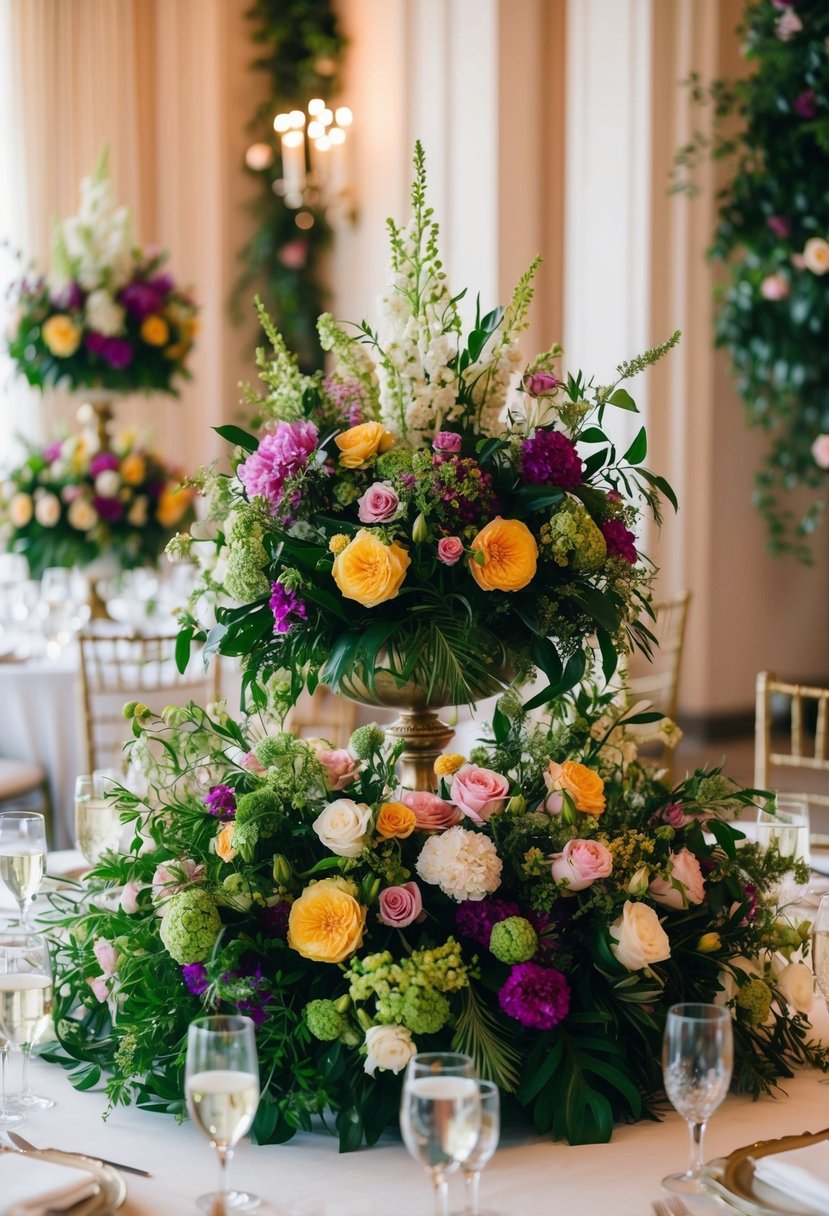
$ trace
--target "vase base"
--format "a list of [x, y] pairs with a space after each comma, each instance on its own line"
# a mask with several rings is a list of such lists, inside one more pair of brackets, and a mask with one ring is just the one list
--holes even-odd
[[435, 711], [427, 709], [402, 710], [396, 721], [386, 728], [387, 737], [393, 742], [404, 744], [397, 766], [401, 784], [408, 789], [434, 792], [438, 786], [434, 768], [435, 762], [453, 738], [454, 730], [441, 720]]

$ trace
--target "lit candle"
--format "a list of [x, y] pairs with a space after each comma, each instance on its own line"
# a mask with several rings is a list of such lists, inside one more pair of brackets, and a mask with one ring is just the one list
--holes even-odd
[[286, 203], [290, 206], [299, 206], [302, 200], [302, 193], [305, 186], [306, 174], [304, 134], [302, 130], [292, 129], [281, 136], [282, 166]]
[[316, 154], [316, 168], [319, 190], [323, 193], [327, 190], [328, 184], [330, 161], [331, 142], [328, 136], [324, 135], [315, 141]]
[[330, 129], [329, 136], [331, 154], [330, 190], [335, 199], [345, 190], [347, 182], [346, 147], [346, 132], [338, 127]]

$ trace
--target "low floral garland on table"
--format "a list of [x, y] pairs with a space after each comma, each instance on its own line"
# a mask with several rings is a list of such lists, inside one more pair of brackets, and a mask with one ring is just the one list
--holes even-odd
[[77, 215], [55, 224], [50, 275], [29, 274], [10, 288], [10, 306], [15, 317], [7, 341], [10, 359], [34, 387], [62, 384], [72, 389], [103, 389], [118, 393], [163, 391], [175, 393], [174, 377], [189, 377], [187, 362], [197, 328], [197, 307], [191, 295], [180, 288], [164, 267], [166, 256], [162, 250], [140, 250], [132, 244], [130, 210], [114, 203], [107, 156], [105, 151], [93, 175], [81, 182], [81, 206]]
[[803, 961], [810, 926], [783, 919], [767, 897], [789, 862], [747, 843], [730, 819], [757, 798], [713, 770], [696, 772], [671, 789], [636, 756], [640, 738], [675, 733], [657, 713], [619, 707], [587, 685], [533, 722], [511, 692], [499, 701], [491, 742], [465, 757], [445, 754], [438, 762], [439, 792], [400, 790], [382, 729], [359, 727], [346, 750], [233, 721], [220, 709], [170, 708], [158, 717], [141, 704], [126, 707], [133, 726], [132, 760], [152, 777], [146, 798], [121, 793], [122, 814], [137, 827], [130, 855], [107, 855], [91, 873], [82, 906], [57, 893], [56, 1024], [59, 1047], [49, 1051], [81, 1089], [105, 1081], [110, 1100], [180, 1114], [187, 1022], [204, 1011], [239, 1010], [256, 1021], [263, 1092], [253, 1131], [258, 1142], [284, 1141], [319, 1117], [333, 1119], [343, 1150], [374, 1142], [396, 1115], [402, 1069], [415, 1050], [460, 1049], [530, 1114], [538, 1131], [577, 1143], [609, 1140], [614, 1122], [654, 1115], [661, 1087], [660, 1046], [667, 1007], [675, 1001], [725, 1001], [733, 1011], [736, 1051], [733, 1087], [756, 1096], [774, 1091], [797, 1063], [828, 1067], [827, 1051], [808, 1040], [813, 978]]
[[49, 566], [87, 566], [101, 557], [115, 557], [121, 570], [156, 563], [175, 529], [188, 526], [193, 519], [193, 491], [181, 485], [183, 474], [169, 466], [164, 459], [125, 435], [116, 440], [111, 451], [97, 451], [93, 438], [83, 433], [39, 447], [31, 447], [23, 463], [11, 472], [0, 490], [0, 539], [7, 549], [26, 556], [32, 576], [38, 579]]

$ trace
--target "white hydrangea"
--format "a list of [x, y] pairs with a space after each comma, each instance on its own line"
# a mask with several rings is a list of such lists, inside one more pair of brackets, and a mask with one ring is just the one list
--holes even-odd
[[53, 286], [58, 287], [75, 278], [85, 290], [91, 292], [105, 285], [114, 294], [131, 278], [134, 260], [131, 231], [131, 214], [128, 207], [115, 207], [108, 169], [108, 159], [105, 153], [94, 174], [81, 181], [81, 201], [78, 213], [56, 226], [54, 237], [54, 265]]
[[416, 864], [416, 870], [424, 881], [437, 886], [447, 895], [459, 902], [466, 900], [480, 900], [500, 887], [503, 864], [492, 841], [484, 835], [456, 825], [445, 832], [429, 837], [425, 843]]

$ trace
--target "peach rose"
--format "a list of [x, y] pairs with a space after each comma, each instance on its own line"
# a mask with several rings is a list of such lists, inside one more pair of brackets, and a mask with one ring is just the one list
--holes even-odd
[[410, 561], [408, 552], [396, 543], [386, 545], [375, 535], [362, 528], [342, 552], [335, 557], [332, 574], [341, 594], [346, 598], [354, 600], [369, 609], [396, 597], [404, 580]]
[[505, 777], [493, 771], [470, 764], [466, 764], [458, 770], [451, 784], [450, 798], [476, 826], [482, 826], [492, 815], [504, 810], [509, 793], [509, 782]]
[[471, 543], [472, 552], [482, 555], [482, 561], [474, 557], [470, 562], [469, 568], [475, 580], [483, 591], [500, 590], [510, 592], [518, 591], [529, 584], [535, 575], [537, 567], [538, 547], [533, 535], [523, 522], [516, 520], [506, 520], [499, 516], [487, 524], [477, 535]]
[[335, 437], [335, 442], [340, 452], [339, 462], [344, 468], [354, 469], [363, 467], [371, 457], [389, 450], [394, 444], [394, 438], [380, 422], [370, 421], [350, 428]]
[[55, 314], [45, 321], [42, 328], [43, 339], [51, 354], [59, 358], [69, 358], [78, 350], [81, 340], [81, 331], [71, 320], [68, 316], [61, 314]]
[[429, 791], [403, 791], [399, 796], [399, 801], [415, 813], [417, 830], [425, 831], [442, 831], [458, 824], [462, 818], [462, 811]]
[[811, 452], [814, 460], [818, 467], [824, 470], [829, 470], [829, 434], [820, 434], [814, 441], [811, 448]]
[[[656, 877], [649, 885], [648, 893], [654, 901], [664, 906], [677, 910], [686, 908], [691, 904], [701, 904], [705, 899], [704, 880], [698, 860], [686, 847], [675, 854], [671, 853], [669, 859], [671, 878]], [[674, 882], [681, 884], [679, 888], [674, 886]]]
[[316, 757], [325, 771], [325, 780], [326, 788], [332, 793], [343, 789], [354, 781], [360, 769], [360, 763], [351, 756], [347, 749], [337, 749], [323, 748], [317, 752]]
[[140, 484], [146, 478], [146, 462], [142, 457], [136, 454], [132, 454], [125, 457], [121, 465], [120, 471], [123, 482], [128, 485], [133, 486]]
[[366, 913], [352, 893], [350, 885], [341, 879], [324, 879], [307, 887], [291, 906], [288, 925], [288, 945], [304, 957], [316, 962], [339, 963], [357, 950], [362, 944]]
[[233, 838], [235, 825], [234, 821], [229, 821], [222, 826], [216, 838], [216, 853], [223, 861], [228, 863], [234, 859], [237, 852], [233, 845]]
[[417, 819], [414, 811], [403, 803], [399, 802], [388, 802], [382, 804], [379, 810], [375, 826], [377, 833], [385, 839], [397, 838], [404, 839], [411, 835], [417, 826]]
[[550, 795], [544, 804], [550, 814], [558, 814], [561, 809], [561, 793], [566, 792], [579, 812], [599, 816], [605, 809], [604, 782], [597, 772], [578, 762], [566, 761], [561, 764], [551, 760], [544, 774], [545, 784]]
[[573, 839], [566, 843], [562, 852], [552, 858], [551, 873], [555, 881], [565, 881], [567, 890], [574, 892], [584, 890], [598, 879], [607, 877], [611, 874], [613, 865], [612, 855], [607, 847], [596, 841], [579, 839]]
[[18, 492], [12, 498], [9, 504], [9, 517], [12, 524], [15, 528], [24, 528], [31, 520], [34, 513], [34, 506], [31, 496], [23, 492]]
[[140, 336], [145, 343], [152, 346], [163, 346], [169, 341], [170, 333], [168, 323], [160, 316], [152, 314], [145, 318], [140, 327]]
[[829, 242], [822, 238], [814, 237], [807, 241], [804, 247], [802, 256], [805, 268], [817, 275], [822, 275], [829, 272]]

